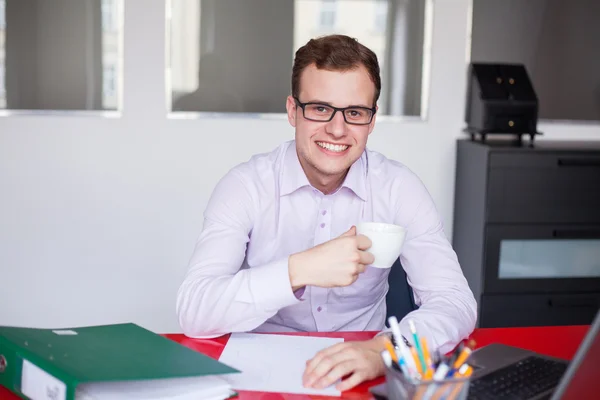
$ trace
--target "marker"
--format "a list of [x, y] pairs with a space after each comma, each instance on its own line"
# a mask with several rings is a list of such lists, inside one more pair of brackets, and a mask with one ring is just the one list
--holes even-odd
[[385, 365], [389, 368], [392, 368], [392, 361], [393, 361], [392, 357], [387, 350], [383, 350], [381, 353], [381, 355]]
[[413, 320], [412, 319], [408, 321], [409, 325], [409, 327], [413, 336], [413, 338], [417, 352], [418, 356], [422, 366], [422, 370], [425, 372], [427, 370], [427, 366], [424, 357], [418, 336], [417, 334], [415, 325]]
[[437, 368], [436, 371], [433, 376], [433, 380], [438, 381], [443, 381], [446, 376], [449, 370], [449, 366], [445, 363], [441, 362]]
[[403, 339], [398, 322], [395, 316], [390, 316], [388, 319], [392, 332], [394, 339], [398, 346], [400, 353], [401, 358], [405, 361], [406, 366], [409, 377], [417, 379], [420, 379], [417, 369], [412, 356], [410, 352]]
[[395, 316], [391, 316], [388, 318], [388, 322], [392, 331], [392, 334], [396, 343], [400, 348], [404, 343], [403, 339], [397, 319]]
[[387, 349], [387, 351], [390, 355], [391, 359], [397, 364], [395, 366], [399, 367], [399, 369], [408, 379], [410, 376], [410, 374], [405, 362], [403, 358], [398, 356], [390, 340], [386, 337], [385, 338], [385, 345]]

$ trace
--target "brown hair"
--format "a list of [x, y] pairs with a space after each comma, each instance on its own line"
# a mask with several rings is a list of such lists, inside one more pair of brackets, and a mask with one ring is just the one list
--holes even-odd
[[318, 69], [323, 69], [337, 71], [346, 71], [354, 69], [362, 65], [366, 68], [375, 87], [374, 106], [379, 98], [381, 88], [380, 69], [376, 54], [371, 50], [357, 41], [356, 39], [343, 35], [328, 35], [316, 39], [312, 39], [305, 45], [301, 47], [296, 51], [292, 72], [292, 95], [297, 98], [300, 90], [300, 79], [302, 71], [311, 64], [315, 64]]

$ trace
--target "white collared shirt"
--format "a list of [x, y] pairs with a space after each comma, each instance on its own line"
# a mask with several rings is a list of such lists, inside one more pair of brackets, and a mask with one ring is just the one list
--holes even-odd
[[392, 223], [406, 227], [407, 233], [400, 258], [419, 308], [405, 316], [398, 316], [402, 333], [410, 340], [407, 318], [413, 319], [421, 336], [427, 337], [430, 350], [448, 351], [473, 331], [476, 320], [476, 302], [458, 263], [457, 257], [443, 231], [442, 224], [430, 195], [418, 177], [405, 166], [369, 149], [352, 165], [343, 184], [335, 193], [324, 195], [310, 185], [299, 162], [294, 141], [289, 141], [269, 153], [258, 155], [232, 169], [217, 184], [204, 214], [204, 226], [190, 261], [188, 273], [178, 292], [177, 311], [183, 332], [190, 337], [213, 337], [231, 332], [322, 331], [379, 331], [385, 328], [387, 281], [389, 270], [370, 267], [350, 286], [330, 289], [310, 286], [294, 293], [291, 288], [288, 269], [288, 255], [306, 250], [340, 235], [357, 223], [370, 221]]

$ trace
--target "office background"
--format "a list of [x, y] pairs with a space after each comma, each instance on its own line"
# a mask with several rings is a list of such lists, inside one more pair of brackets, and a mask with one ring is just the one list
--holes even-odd
[[[216, 181], [232, 167], [293, 137], [293, 130], [283, 116], [232, 115], [228, 117], [184, 118], [166, 115], [171, 93], [165, 90], [169, 78], [165, 71], [167, 55], [165, 5], [163, 1], [126, 0], [124, 4], [122, 94], [122, 110], [101, 116], [94, 112], [60, 113], [5, 112], [0, 119], [0, 325], [29, 325], [55, 327], [132, 321], [159, 332], [179, 332], [175, 311], [175, 296], [202, 225], [202, 214]], [[433, 196], [445, 224], [447, 236], [452, 238], [455, 152], [457, 137], [463, 137], [466, 72], [470, 52], [471, 2], [467, 0], [435, 0], [432, 20], [427, 112], [424, 118], [400, 116], [380, 118], [369, 141], [369, 147], [406, 164], [420, 176]], [[541, 121], [538, 127], [546, 139], [600, 139], [599, 122]]]

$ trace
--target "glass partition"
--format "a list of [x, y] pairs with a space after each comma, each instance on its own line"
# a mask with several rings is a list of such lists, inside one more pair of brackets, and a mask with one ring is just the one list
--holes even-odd
[[120, 92], [122, 69], [121, 45], [123, 0], [0, 0], [0, 108], [13, 110], [120, 110]]
[[590, 121], [597, 124], [600, 120], [600, 5], [599, 0], [472, 0], [472, 15], [470, 59], [474, 62], [505, 63], [516, 63], [525, 65], [539, 100], [539, 118], [546, 120]]
[[285, 113], [285, 100], [291, 91], [291, 69], [295, 51], [311, 38], [332, 33], [340, 33], [354, 37], [369, 47], [377, 54], [381, 67], [383, 87], [379, 103], [379, 115], [406, 116], [424, 116], [426, 112], [429, 53], [429, 27], [432, 11], [431, 0], [176, 0], [168, 2], [168, 35], [167, 95], [170, 99], [169, 111], [178, 112], [277, 113]]

